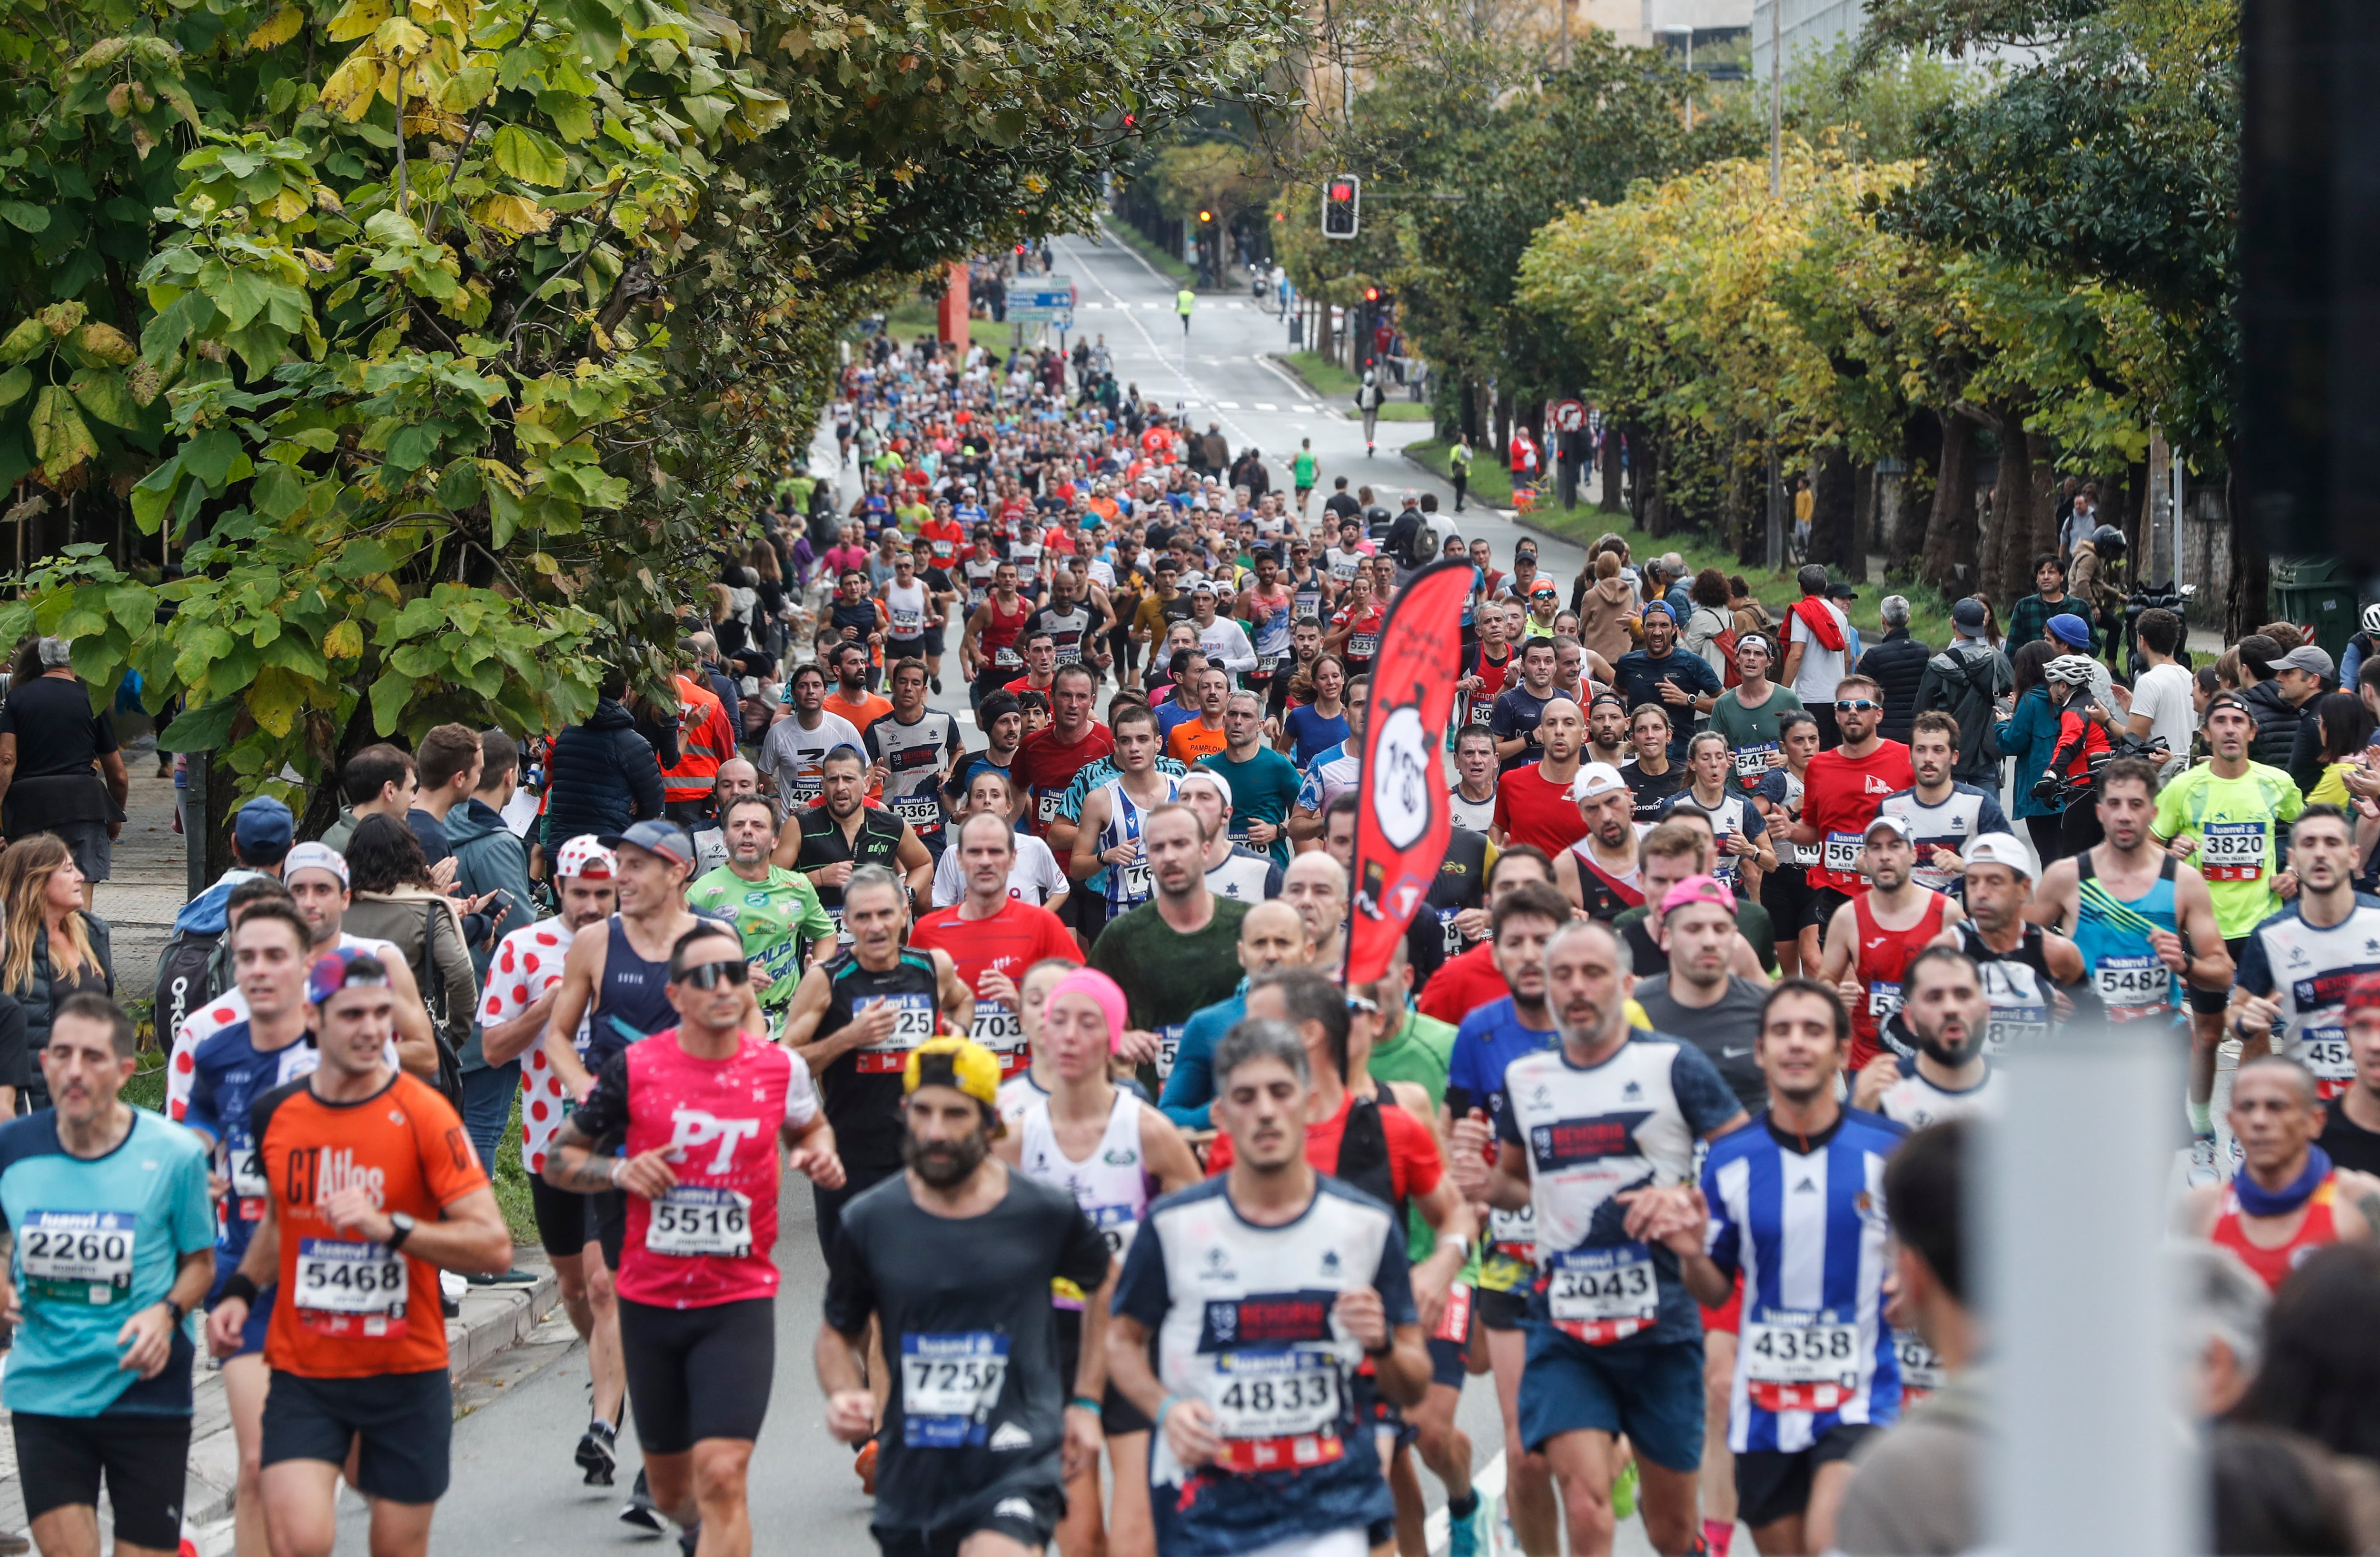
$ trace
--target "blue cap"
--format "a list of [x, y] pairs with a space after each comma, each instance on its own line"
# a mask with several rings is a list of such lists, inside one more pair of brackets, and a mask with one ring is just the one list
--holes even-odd
[[277, 798], [260, 797], [242, 805], [235, 816], [234, 839], [242, 859], [248, 863], [268, 865], [279, 863], [289, 849], [294, 833], [294, 818], [288, 807]]
[[1673, 606], [1667, 600], [1655, 600], [1647, 602], [1643, 609], [1643, 614], [1648, 616], [1657, 611], [1670, 618], [1674, 625], [1676, 621], [1676, 614]]
[[600, 842], [605, 846], [615, 850], [624, 845], [636, 847], [673, 862], [692, 866], [697, 857], [691, 839], [685, 830], [674, 822], [658, 819], [647, 819], [635, 822], [623, 833], [601, 835]]
[[2082, 617], [2070, 614], [2062, 614], [2049, 618], [2046, 625], [2048, 631], [2067, 644], [2079, 648], [2089, 648], [2091, 641], [2091, 628]]

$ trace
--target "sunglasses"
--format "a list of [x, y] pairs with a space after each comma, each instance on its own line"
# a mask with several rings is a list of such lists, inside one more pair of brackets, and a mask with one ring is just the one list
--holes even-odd
[[1366, 997], [1352, 994], [1345, 997], [1345, 1006], [1350, 1013], [1377, 1016], [1382, 1013], [1378, 1004]]
[[678, 974], [677, 982], [703, 991], [714, 990], [722, 982], [742, 985], [748, 981], [748, 965], [745, 958], [723, 960], [687, 967]]
[[1876, 711], [1880, 708], [1880, 703], [1867, 699], [1844, 699], [1836, 701], [1834, 707], [1839, 712]]

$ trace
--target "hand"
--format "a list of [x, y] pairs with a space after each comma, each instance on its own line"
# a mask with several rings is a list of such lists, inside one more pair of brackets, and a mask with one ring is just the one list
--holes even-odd
[[1214, 1417], [1210, 1407], [1203, 1401], [1177, 1395], [1172, 1407], [1164, 1412], [1162, 1422], [1167, 1441], [1177, 1460], [1186, 1467], [1196, 1468], [1209, 1463], [1221, 1449], [1221, 1439], [1214, 1429]]
[[1160, 1035], [1147, 1029], [1126, 1028], [1113, 1050], [1113, 1056], [1134, 1065], [1154, 1063], [1162, 1049]]
[[814, 886], [840, 888], [847, 883], [855, 869], [855, 862], [846, 860], [814, 869], [808, 873]]
[[362, 1186], [350, 1184], [334, 1191], [323, 1207], [325, 1216], [334, 1230], [342, 1234], [359, 1234], [369, 1242], [385, 1243], [394, 1232], [394, 1222], [376, 1206], [372, 1192]]
[[2078, 1011], [2075, 1004], [2063, 989], [2052, 983], [2049, 988], [2052, 1013], [2054, 1019], [2061, 1023], [2072, 1020]]
[[2176, 860], [2186, 860], [2198, 849], [2198, 841], [2194, 836], [2185, 834], [2176, 836], [2168, 844], [2168, 851]]
[[21, 1321], [21, 1306], [19, 1295], [13, 1283], [0, 1283], [0, 1325], [14, 1327]]
[[1962, 876], [1965, 869], [1963, 858], [1954, 849], [1946, 845], [1931, 845], [1932, 860], [1935, 868], [1948, 874]]
[[874, 1398], [866, 1389], [835, 1392], [828, 1396], [826, 1420], [831, 1434], [839, 1441], [854, 1444], [861, 1443], [874, 1434], [876, 1424]]
[[1376, 1351], [1390, 1344], [1392, 1335], [1381, 1300], [1377, 1291], [1369, 1287], [1356, 1287], [1342, 1291], [1334, 1302], [1333, 1318], [1367, 1351]]
[[244, 1327], [249, 1312], [249, 1302], [244, 1297], [226, 1295], [217, 1301], [209, 1313], [205, 1327], [205, 1332], [211, 1355], [218, 1358], [227, 1358], [238, 1354], [242, 1344]]
[[2261, 1034], [2268, 1032], [2280, 1021], [2281, 1015], [2278, 1004], [2270, 998], [2247, 995], [2232, 1007], [2230, 1014], [2230, 1026], [2235, 1036], [2249, 1032]]
[[1063, 1411], [1063, 1438], [1062, 1445], [1062, 1478], [1069, 1482], [1085, 1472], [1096, 1469], [1105, 1441], [1099, 1411], [1070, 1403]]
[[118, 1366], [119, 1371], [134, 1371], [143, 1381], [155, 1377], [169, 1360], [174, 1322], [170, 1310], [161, 1302], [145, 1308], [128, 1319], [115, 1336], [115, 1343], [123, 1351]]
[[1694, 694], [1672, 681], [1665, 680], [1659, 686], [1660, 695], [1664, 701], [1673, 705], [1682, 705], [1694, 700]]
[[1758, 853], [1758, 845], [1746, 834], [1739, 832], [1727, 833], [1721, 840], [1721, 845], [1725, 852], [1740, 856], [1753, 856]]
[[1700, 1190], [1687, 1184], [1620, 1192], [1613, 1198], [1627, 1207], [1622, 1226], [1628, 1238], [1661, 1243], [1680, 1253], [1701, 1253], [1708, 1210]]
[[2278, 896], [2284, 899], [2293, 898], [2299, 891], [2299, 882], [2294, 870], [2285, 870], [2277, 874], [2273, 880], [2273, 891]]
[[759, 967], [757, 963], [747, 964], [747, 978], [750, 987], [757, 992], [767, 989], [774, 982], [774, 976]]
[[1855, 1010], [1865, 998], [1865, 991], [1857, 979], [1855, 967], [1845, 973], [1837, 985], [1838, 991], [1848, 1008]]
[[[492, 889], [475, 897], [465, 898], [460, 905], [460, 911], [467, 916], [482, 914], [500, 894], [498, 889]], [[459, 895], [461, 888], [449, 888], [449, 895]]]
[[1470, 1201], [1484, 1202], [1488, 1192], [1490, 1175], [1487, 1152], [1490, 1137], [1490, 1126], [1484, 1112], [1474, 1107], [1465, 1116], [1452, 1122], [1450, 1142], [1450, 1166], [1458, 1187]]
[[868, 1004], [865, 1010], [857, 1011], [846, 1029], [856, 1035], [857, 1042], [862, 1046], [880, 1044], [892, 1037], [897, 1024], [896, 1012], [888, 1001], [880, 999]]
[[667, 1148], [656, 1148], [622, 1161], [614, 1174], [613, 1183], [618, 1188], [650, 1200], [658, 1199], [677, 1183], [677, 1176], [666, 1159]]
[[1434, 1335], [1441, 1322], [1454, 1280], [1460, 1273], [1461, 1266], [1448, 1267], [1442, 1277], [1426, 1272], [1428, 1265], [1444, 1263], [1431, 1259], [1415, 1268], [1413, 1274], [1413, 1291], [1418, 1313], [1418, 1322], [1425, 1335]]
[[1250, 846], [1257, 848], [1267, 847], [1280, 836], [1280, 825], [1274, 822], [1259, 821], [1250, 821], [1247, 824], [1247, 839]]
[[804, 1147], [795, 1149], [788, 1153], [785, 1166], [790, 1170], [806, 1175], [818, 1186], [831, 1191], [840, 1189], [845, 1182], [845, 1171], [835, 1150]]
[[1099, 857], [1102, 862], [1111, 866], [1122, 867], [1129, 865], [1139, 858], [1140, 846], [1138, 840], [1127, 840], [1100, 853]]
[[1884, 1093], [1900, 1079], [1899, 1067], [1890, 1054], [1881, 1054], [1857, 1075], [1852, 1090], [1852, 1107], [1870, 1112], [1876, 1111]]
[[451, 893], [455, 883], [458, 862], [456, 858], [451, 855], [429, 867], [430, 877], [435, 889], [443, 894]]
[[2164, 966], [2178, 975], [2187, 973], [2188, 958], [2179, 935], [2172, 931], [2154, 929], [2148, 933], [2152, 948]]

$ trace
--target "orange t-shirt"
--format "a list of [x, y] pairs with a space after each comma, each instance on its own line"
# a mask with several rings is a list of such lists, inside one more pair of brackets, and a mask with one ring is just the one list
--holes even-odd
[[406, 1211], [424, 1223], [438, 1221], [446, 1208], [490, 1183], [455, 1110], [432, 1087], [400, 1072], [384, 1089], [357, 1103], [329, 1103], [313, 1095], [308, 1078], [292, 1082], [259, 1099], [251, 1119], [261, 1164], [273, 1197], [279, 1227], [279, 1286], [264, 1352], [271, 1368], [322, 1380], [446, 1369], [449, 1358], [437, 1266], [334, 1229], [321, 1207], [334, 1190], [352, 1183], [368, 1186], [382, 1211]]
[[855, 703], [843, 699], [837, 690], [827, 695], [821, 704], [826, 712], [845, 719], [863, 736], [871, 724], [892, 710], [891, 700], [880, 694], [867, 693], [861, 701]]
[[1224, 749], [1227, 744], [1227, 729], [1208, 730], [1200, 719], [1193, 718], [1177, 724], [1168, 736], [1167, 754], [1184, 764], [1194, 764]]

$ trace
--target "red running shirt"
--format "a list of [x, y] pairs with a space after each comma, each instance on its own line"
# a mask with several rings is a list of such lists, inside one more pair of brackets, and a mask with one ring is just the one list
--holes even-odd
[[1507, 844], [1524, 843], [1538, 847], [1553, 859], [1587, 834], [1588, 827], [1572, 794], [1571, 783], [1552, 784], [1542, 775], [1540, 764], [1530, 763], [1503, 773], [1500, 778], [1491, 824], [1502, 830]]
[[2268, 1247], [2250, 1241], [2241, 1224], [2241, 1210], [2234, 1188], [2225, 1187], [2217, 1218], [2209, 1235], [2209, 1241], [2236, 1254], [2275, 1292], [2284, 1280], [2314, 1249], [2338, 1241], [2333, 1209], [2337, 1195], [2337, 1172], [2327, 1174], [2308, 1198], [2298, 1231], [2284, 1244]]
[[976, 996], [971, 1038], [999, 1056], [1004, 1077], [1023, 1069], [1030, 1061], [1017, 1012], [1005, 1003], [989, 999], [979, 991], [978, 980], [988, 971], [1001, 973], [1015, 984], [1035, 962], [1052, 957], [1080, 960], [1076, 943], [1063, 922], [1044, 907], [1009, 898], [996, 914], [981, 918], [963, 918], [963, 903], [935, 912], [917, 921], [909, 940], [913, 950], [942, 950], [952, 957], [958, 977]]
[[1056, 725], [1046, 726], [1024, 736], [1011, 766], [1012, 779], [1027, 791], [1026, 828], [1033, 835], [1046, 837], [1050, 823], [1059, 816], [1059, 802], [1082, 769], [1097, 760], [1112, 755], [1115, 742], [1107, 726], [1093, 721], [1083, 736], [1070, 744], [1058, 740]]
[[820, 1110], [808, 1065], [783, 1048], [745, 1033], [734, 1056], [711, 1061], [686, 1053], [674, 1028], [631, 1044], [607, 1066], [574, 1121], [592, 1139], [624, 1138], [626, 1156], [666, 1148], [678, 1183], [659, 1201], [629, 1194], [625, 1247], [614, 1283], [620, 1296], [656, 1307], [686, 1309], [776, 1295], [780, 1276], [773, 1260], [782, 1168], [780, 1129], [807, 1124]]
[[1902, 1006], [1902, 981], [1907, 966], [1941, 931], [1949, 899], [1942, 894], [1927, 891], [1925, 910], [1913, 927], [1904, 930], [1886, 929], [1871, 915], [1871, 895], [1864, 893], [1853, 900], [1858, 940], [1855, 951], [1854, 975], [1865, 993], [1852, 1010], [1854, 1040], [1851, 1068], [1856, 1073], [1882, 1052], [1879, 1026]]
[[1847, 759], [1840, 749], [1820, 752], [1812, 759], [1806, 772], [1802, 821], [1820, 831], [1821, 862], [1808, 869], [1807, 881], [1812, 889], [1830, 888], [1852, 895], [1865, 893], [1869, 884], [1857, 867], [1866, 827], [1874, 821], [1883, 797], [1914, 785], [1909, 749], [1904, 743], [1884, 740], [1864, 759]]

